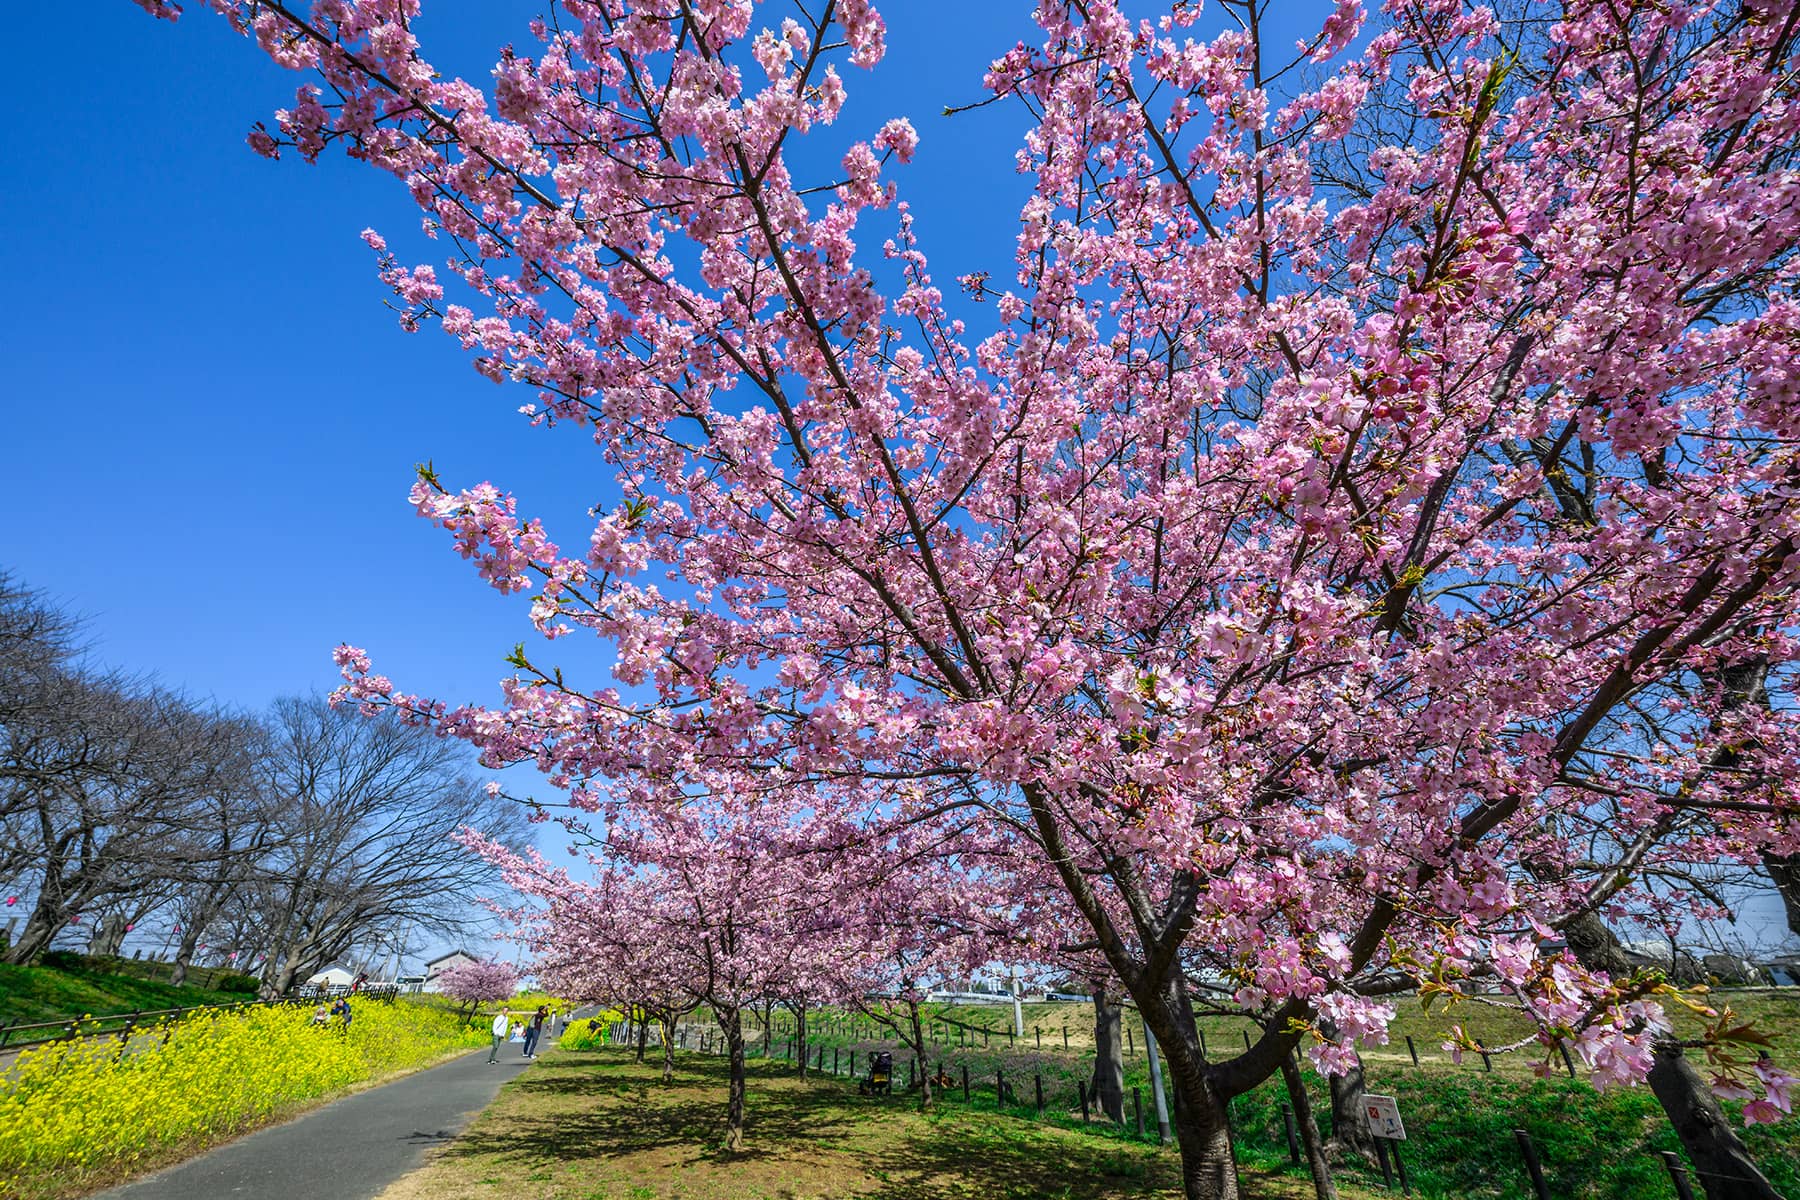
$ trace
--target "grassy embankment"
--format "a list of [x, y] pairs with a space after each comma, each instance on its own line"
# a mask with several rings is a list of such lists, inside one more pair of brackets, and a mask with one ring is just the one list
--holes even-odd
[[[1401, 1005], [1391, 1044], [1366, 1053], [1370, 1091], [1397, 1096], [1411, 1137], [1404, 1151], [1416, 1190], [1427, 1197], [1521, 1200], [1530, 1194], [1512, 1131], [1522, 1127], [1534, 1138], [1555, 1195], [1596, 1200], [1654, 1200], [1675, 1195], [1657, 1152], [1679, 1146], [1654, 1097], [1644, 1087], [1596, 1093], [1586, 1081], [1561, 1074], [1539, 1080], [1522, 1053], [1493, 1056], [1491, 1072], [1471, 1053], [1459, 1067], [1439, 1047], [1452, 1023], [1459, 1023], [1483, 1045], [1499, 1046], [1526, 1036], [1516, 1015], [1485, 1005], [1465, 1005], [1450, 1013], [1425, 1012], [1415, 1003]], [[959, 1107], [962, 1069], [967, 1066], [975, 1103], [992, 1108], [998, 1070], [1024, 1105], [1013, 1110], [1023, 1119], [1078, 1126], [1077, 1083], [1091, 1068], [1091, 1010], [1080, 1004], [1026, 1006], [1026, 1038], [1009, 1048], [1004, 1032], [1011, 1011], [992, 1007], [951, 1008], [938, 1014], [995, 1031], [982, 1038], [951, 1028], [932, 1056], [958, 1082], [953, 1103]], [[1276, 1166], [1287, 1160], [1281, 1108], [1286, 1093], [1275, 1079], [1233, 1104], [1239, 1146], [1246, 1158]], [[1773, 1055], [1791, 1070], [1800, 1069], [1800, 997], [1790, 989], [1721, 993], [1713, 998], [1779, 1037]], [[1800, 1195], [1800, 1119], [1744, 1131], [1745, 1139], [1777, 1187]], [[848, 1052], [855, 1049], [860, 1070], [868, 1050], [894, 1044], [863, 1039], [867, 1023], [825, 1012], [811, 1020], [812, 1047], [825, 1046], [827, 1072], [835, 1060], [848, 1075]], [[1202, 1022], [1209, 1044], [1220, 1054], [1241, 1048], [1246, 1021], [1206, 1017]], [[1134, 1036], [1126, 1084], [1140, 1090], [1147, 1123], [1153, 1120], [1141, 1036]], [[1325, 1082], [1308, 1074], [1313, 1102], [1329, 1135]], [[1036, 1079], [1044, 1084], [1047, 1113], [1042, 1119], [1031, 1111]], [[1376, 1174], [1346, 1169], [1339, 1178], [1376, 1184]], [[1422, 1063], [1414, 1068], [1404, 1040], [1410, 1033]], [[901, 1081], [907, 1077], [907, 1055], [901, 1051], [894, 1060]], [[1063, 1050], [1063, 1025], [1068, 1025], [1070, 1050]], [[1128, 1090], [1127, 1123], [1134, 1115]]]
[[[511, 1083], [463, 1134], [433, 1155], [425, 1167], [389, 1188], [379, 1200], [664, 1200], [819, 1200], [856, 1197], [883, 1200], [1108, 1200], [1115, 1197], [1179, 1197], [1180, 1187], [1175, 1153], [1112, 1135], [1091, 1135], [955, 1102], [923, 1115], [907, 1097], [861, 1097], [847, 1080], [801, 1080], [777, 1061], [751, 1062], [745, 1150], [730, 1155], [721, 1146], [726, 1082], [722, 1059], [681, 1052], [675, 1082], [661, 1085], [658, 1061], [637, 1066], [626, 1049], [558, 1050]], [[1306, 1200], [1311, 1186], [1247, 1158], [1242, 1167], [1247, 1193], [1259, 1200]], [[1375, 1193], [1350, 1185], [1343, 1200], [1373, 1200]]]
[[[175, 985], [127, 972], [145, 965], [126, 961], [113, 971], [90, 966], [62, 969], [46, 966], [20, 966], [0, 963], [0, 1024], [41, 1022], [88, 1015], [96, 1016], [212, 1004], [234, 1003], [250, 998], [243, 994], [219, 992], [192, 985]], [[154, 965], [167, 970], [167, 963]]]

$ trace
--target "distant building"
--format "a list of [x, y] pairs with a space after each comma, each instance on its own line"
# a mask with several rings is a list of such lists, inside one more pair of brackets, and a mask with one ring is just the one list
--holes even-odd
[[442, 990], [438, 979], [446, 970], [480, 961], [477, 957], [462, 949], [457, 949], [425, 963], [425, 974], [418, 990], [429, 992], [436, 992]]
[[355, 975], [343, 967], [331, 966], [311, 976], [305, 981], [307, 986], [322, 988], [349, 988], [355, 979]]
[[1762, 959], [1757, 965], [1766, 972], [1775, 986], [1793, 986], [1800, 985], [1800, 953], [1787, 953]]

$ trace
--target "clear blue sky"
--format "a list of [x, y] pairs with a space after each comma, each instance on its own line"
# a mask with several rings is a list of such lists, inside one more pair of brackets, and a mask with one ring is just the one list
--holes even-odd
[[[48, 48], [67, 44], [68, 14], [55, 5], [22, 5], [12, 22], [13, 61], [0, 197], [12, 235], [0, 250], [11, 289], [0, 477], [24, 510], [0, 541], [0, 563], [85, 614], [99, 659], [228, 704], [256, 707], [279, 694], [335, 685], [330, 648], [350, 640], [406, 688], [452, 701], [492, 700], [511, 644], [531, 635], [522, 603], [491, 592], [405, 502], [414, 463], [430, 458], [452, 487], [488, 479], [511, 490], [567, 544], [586, 544], [586, 509], [612, 492], [609, 471], [577, 430], [532, 430], [514, 411], [532, 395], [484, 382], [437, 329], [409, 336], [396, 326], [359, 231], [378, 227], [404, 256], [417, 247], [418, 213], [393, 178], [330, 154], [316, 166], [257, 158], [243, 143], [250, 125], [289, 101], [301, 77], [277, 68], [198, 3], [174, 26], [117, 1], [82, 10], [82, 70]], [[892, 53], [875, 75], [847, 70], [853, 99], [839, 127], [867, 137], [888, 115], [910, 115], [925, 136], [919, 159], [900, 178], [919, 211], [940, 278], [1006, 260], [1020, 186], [1010, 164], [1020, 113], [1000, 106], [945, 120], [943, 105], [979, 98], [983, 66], [1027, 30], [1028, 4], [888, 3]], [[531, 41], [523, 23], [543, 6], [536, 0], [430, 0], [418, 29], [439, 67], [483, 83], [501, 44]], [[556, 647], [563, 660], [586, 657], [567, 639]]]

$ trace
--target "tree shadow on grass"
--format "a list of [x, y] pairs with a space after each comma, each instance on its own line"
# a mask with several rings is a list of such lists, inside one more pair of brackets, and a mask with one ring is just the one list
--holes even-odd
[[746, 1115], [746, 1148], [733, 1154], [724, 1150], [728, 1077], [724, 1062], [708, 1058], [684, 1057], [671, 1083], [660, 1082], [660, 1063], [649, 1062], [621, 1072], [618, 1062], [593, 1054], [569, 1055], [550, 1060], [508, 1086], [522, 1097], [543, 1097], [561, 1109], [576, 1099], [579, 1112], [559, 1112], [556, 1119], [533, 1119], [471, 1128], [444, 1152], [448, 1159], [490, 1157], [528, 1162], [604, 1159], [659, 1153], [672, 1167], [709, 1161], [743, 1162], [780, 1157], [793, 1146], [847, 1138], [856, 1127], [832, 1097], [806, 1089], [759, 1089], [775, 1072], [752, 1067]]
[[1147, 1147], [1109, 1139], [1086, 1140], [1056, 1134], [1023, 1120], [1014, 1122], [991, 1116], [979, 1124], [945, 1113], [928, 1121], [919, 1132], [872, 1156], [866, 1167], [880, 1185], [868, 1195], [878, 1200], [955, 1200], [969, 1196], [972, 1184], [986, 1200], [1098, 1200], [1128, 1195], [1179, 1194], [1180, 1180], [1173, 1161]]
[[[921, 1116], [915, 1096], [863, 1097], [847, 1078], [799, 1081], [784, 1063], [750, 1063], [745, 1150], [731, 1154], [722, 1147], [728, 1077], [724, 1060], [696, 1055], [679, 1057], [673, 1082], [660, 1083], [660, 1062], [624, 1062], [617, 1052], [559, 1054], [507, 1086], [512, 1101], [443, 1149], [443, 1157], [525, 1174], [553, 1163], [579, 1177], [661, 1196], [664, 1179], [680, 1178], [693, 1195], [715, 1197], [815, 1195], [883, 1200], [1109, 1200], [1127, 1196], [1173, 1200], [1180, 1195], [1179, 1161], [1173, 1154], [1118, 1133], [1080, 1133], [950, 1101]], [[1246, 1169], [1248, 1195], [1269, 1193]]]

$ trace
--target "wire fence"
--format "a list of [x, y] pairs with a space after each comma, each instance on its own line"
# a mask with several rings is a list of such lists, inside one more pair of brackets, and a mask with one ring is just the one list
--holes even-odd
[[[1016, 1030], [985, 1027], [939, 1016], [933, 1019], [928, 1045], [939, 1052], [921, 1058], [865, 1017], [820, 1015], [808, 1019], [804, 1039], [795, 1023], [781, 1020], [745, 1031], [746, 1057], [773, 1060], [824, 1083], [866, 1084], [876, 1053], [890, 1054], [893, 1092], [914, 1093], [928, 1074], [937, 1100], [1018, 1119], [1051, 1123], [1094, 1136], [1153, 1144], [1170, 1141], [1167, 1124], [1159, 1125], [1152, 1089], [1140, 1082], [1125, 1088], [1120, 1121], [1101, 1111], [1101, 1100], [1090, 1092], [1093, 1055], [1061, 1052], [1072, 1040], [1065, 1026], [1028, 1026], [1022, 1038]], [[1646, 1167], [1624, 1191], [1596, 1192], [1593, 1179], [1560, 1179], [1548, 1168], [1530, 1131], [1513, 1127], [1510, 1147], [1486, 1147], [1485, 1154], [1511, 1178], [1490, 1178], [1491, 1195], [1513, 1195], [1540, 1200], [1586, 1193], [1693, 1200], [1707, 1175], [1674, 1150], [1616, 1147], [1615, 1154], [1637, 1154]], [[1305, 1172], [1305, 1156], [1299, 1121], [1277, 1080], [1262, 1089], [1225, 1106], [1233, 1152], [1271, 1168]], [[1422, 1172], [1432, 1176], [1444, 1164], [1426, 1161], [1421, 1144], [1375, 1138], [1375, 1170], [1368, 1181], [1411, 1196]], [[728, 1044], [715, 1026], [689, 1023], [676, 1027], [674, 1047], [706, 1055], [724, 1055]], [[616, 1045], [661, 1046], [661, 1028], [626, 1020], [609, 1023], [606, 1040]], [[1126, 1024], [1128, 1054], [1142, 1056], [1141, 1037]], [[1437, 1065], [1411, 1047], [1406, 1061], [1425, 1069]], [[1492, 1064], [1464, 1063], [1480, 1074], [1492, 1074]], [[1433, 1187], [1431, 1195], [1463, 1194]], [[1318, 1112], [1329, 1118], [1329, 1104]]]

